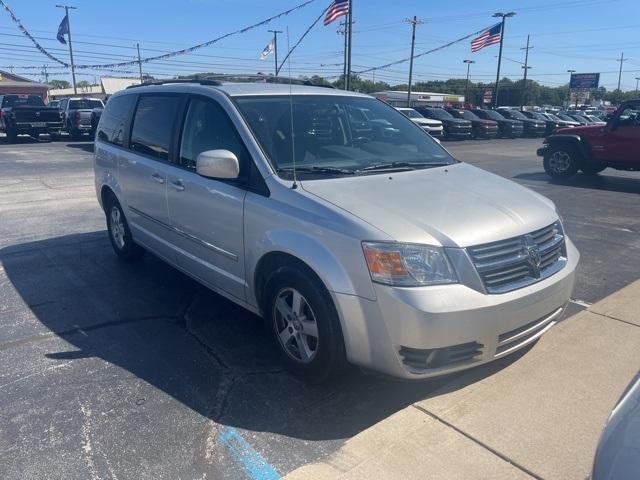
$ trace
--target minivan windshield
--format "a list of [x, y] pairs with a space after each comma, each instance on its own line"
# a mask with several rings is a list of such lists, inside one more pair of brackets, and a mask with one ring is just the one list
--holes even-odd
[[239, 97], [235, 99], [240, 110], [278, 175], [287, 179], [292, 178], [294, 154], [297, 175], [329, 176], [360, 175], [393, 170], [408, 170], [454, 164], [456, 160], [430, 136], [394, 108], [376, 99], [363, 97], [331, 95], [294, 95], [290, 96], [255, 96]]

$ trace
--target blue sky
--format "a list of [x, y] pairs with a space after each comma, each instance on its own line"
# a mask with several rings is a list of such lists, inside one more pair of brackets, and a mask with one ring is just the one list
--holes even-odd
[[[531, 34], [530, 78], [551, 86], [567, 83], [567, 68], [583, 72], [601, 72], [601, 84], [611, 90], [617, 86], [620, 53], [624, 51], [622, 90], [634, 89], [640, 73], [640, 0], [542, 0], [518, 1], [488, 0], [481, 2], [466, 0], [447, 1], [405, 0], [392, 2], [380, 0], [354, 0], [354, 33], [353, 62], [355, 71], [409, 57], [410, 27], [404, 20], [415, 15], [425, 22], [417, 29], [416, 54], [496, 23], [491, 14], [497, 11], [514, 11], [518, 14], [507, 22], [502, 72], [505, 77], [520, 78], [527, 34]], [[68, 0], [79, 9], [72, 11], [71, 24], [77, 63], [108, 63], [133, 59], [135, 42], [140, 42], [143, 57], [190, 46], [249, 25], [301, 3], [304, 0], [186, 0], [174, 2], [142, 0], [124, 1]], [[193, 54], [144, 65], [144, 70], [160, 77], [203, 71], [218, 71], [251, 73], [273, 71], [273, 58], [260, 62], [258, 56], [271, 37], [267, 29], [289, 30], [292, 45], [331, 1], [317, 0], [308, 6], [267, 26], [233, 37]], [[476, 60], [471, 69], [471, 79], [489, 82], [495, 78], [497, 45], [472, 54], [468, 40], [441, 51], [417, 59], [414, 71], [416, 80], [465, 77], [464, 58]], [[341, 72], [343, 37], [336, 33], [337, 22], [325, 28], [320, 21], [292, 57], [292, 75], [304, 74], [337, 75]], [[27, 28], [55, 55], [68, 59], [67, 48], [53, 38], [64, 12], [54, 6], [62, 0], [5, 0]], [[0, 68], [12, 65], [17, 73], [26, 74], [25, 66], [54, 65], [22, 36], [4, 10], [0, 10]], [[409, 65], [403, 64], [375, 72], [376, 78], [392, 83], [406, 83]], [[99, 72], [85, 71], [78, 79], [92, 80]], [[286, 35], [279, 36], [281, 58], [286, 48]], [[65, 73], [52, 73], [50, 78], [69, 78]], [[40, 71], [34, 71], [33, 78], [40, 78]]]

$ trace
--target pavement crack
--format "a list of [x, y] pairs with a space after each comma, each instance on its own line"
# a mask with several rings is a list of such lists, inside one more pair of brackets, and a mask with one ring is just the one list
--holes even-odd
[[536, 474], [529, 469], [522, 465], [485, 443], [462, 430], [451, 423], [422, 407], [413, 403], [412, 407], [424, 413], [433, 419], [462, 435], [473, 442], [497, 456], [506, 462], [512, 465], [519, 470], [537, 480], [543, 480], [543, 477]]

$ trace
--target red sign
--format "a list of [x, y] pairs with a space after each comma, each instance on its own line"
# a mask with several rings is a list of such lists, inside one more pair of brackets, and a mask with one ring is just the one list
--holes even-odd
[[487, 89], [484, 91], [483, 98], [483, 103], [488, 104], [490, 104], [492, 101], [492, 89]]

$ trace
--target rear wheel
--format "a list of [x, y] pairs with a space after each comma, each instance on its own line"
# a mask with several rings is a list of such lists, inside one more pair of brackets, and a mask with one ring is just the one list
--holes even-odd
[[307, 272], [294, 266], [280, 268], [267, 283], [265, 299], [265, 317], [269, 328], [278, 346], [282, 358], [294, 375], [312, 382], [321, 382], [340, 373], [346, 363], [344, 349], [344, 343], [337, 313], [330, 295], [324, 286]]
[[568, 178], [576, 174], [580, 167], [583, 161], [579, 153], [572, 145], [552, 145], [544, 158], [544, 168], [547, 174], [554, 178]]
[[115, 252], [121, 260], [132, 261], [141, 257], [144, 253], [144, 249], [135, 243], [132, 238], [131, 232], [121, 207], [117, 200], [112, 196], [105, 205], [105, 209], [108, 233], [111, 244]]

